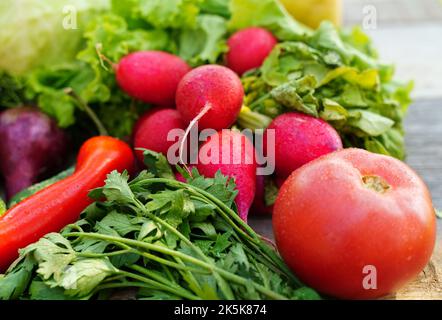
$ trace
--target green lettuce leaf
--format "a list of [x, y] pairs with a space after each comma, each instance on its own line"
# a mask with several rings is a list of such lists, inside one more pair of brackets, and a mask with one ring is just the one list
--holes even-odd
[[184, 29], [179, 36], [178, 53], [182, 58], [190, 62], [191, 65], [198, 65], [206, 63], [216, 63], [221, 55], [227, 51], [227, 46], [225, 40], [227, 31], [226, 20], [220, 16], [203, 14], [198, 17], [195, 28], [189, 29]]
[[164, 50], [168, 45], [169, 38], [167, 32], [160, 30], [144, 30], [138, 29], [134, 30], [130, 30], [125, 20], [117, 15], [107, 14], [100, 17], [91, 22], [86, 30], [85, 35], [87, 42], [87, 47], [78, 54], [78, 59], [87, 63], [94, 70], [95, 78], [89, 82], [83, 94], [83, 98], [88, 101], [96, 101], [105, 102], [109, 100], [115, 86], [114, 74], [109, 70], [103, 68], [97, 55], [97, 44], [101, 49], [102, 53], [110, 60], [117, 62], [125, 55], [136, 50]]
[[26, 78], [26, 97], [31, 100], [36, 100], [40, 109], [52, 117], [57, 120], [59, 126], [63, 128], [67, 127], [75, 123], [75, 117], [76, 101], [64, 92], [65, 88], [69, 87], [73, 89], [77, 92], [81, 92], [85, 89], [87, 85], [94, 77], [92, 70], [85, 63], [78, 62], [68, 64], [56, 65], [52, 67], [39, 68], [29, 74]]
[[[80, 52], [76, 48], [77, 60], [61, 64], [54, 58], [54, 64], [28, 72], [23, 79], [0, 76], [0, 101], [6, 106], [33, 101], [37, 103], [43, 111], [55, 118], [62, 127], [77, 126], [82, 132], [92, 124], [83, 113], [84, 107], [81, 102], [65, 92], [65, 88], [71, 88], [76, 95], [95, 112], [109, 133], [118, 137], [128, 137], [138, 116], [151, 106], [133, 100], [120, 90], [115, 80], [114, 65], [125, 55], [136, 50], [160, 50], [179, 55], [193, 66], [209, 63], [220, 63], [227, 48], [226, 41], [231, 32], [251, 26], [261, 26], [273, 32], [280, 42], [273, 50], [260, 69], [246, 73], [242, 79], [246, 95], [244, 101], [245, 107], [239, 118], [239, 126], [255, 129], [267, 126], [271, 119], [284, 112], [293, 111], [301, 112], [325, 119], [337, 129], [346, 146], [358, 147], [403, 158], [405, 154], [403, 140], [402, 123], [410, 101], [411, 83], [402, 83], [393, 79], [394, 66], [381, 63], [369, 37], [359, 28], [348, 30], [338, 30], [331, 23], [323, 22], [317, 30], [311, 30], [293, 19], [277, 0], [130, 0], [126, 1], [110, 0], [111, 8], [102, 13], [88, 15], [90, 23], [79, 31], [83, 47]], [[97, 50], [107, 57], [106, 61], [98, 57]], [[86, 12], [97, 12], [92, 9]]]
[[[357, 147], [403, 159], [405, 157], [402, 124], [407, 108], [411, 101], [410, 94], [412, 83], [401, 83], [393, 80], [393, 66], [380, 63], [369, 39], [359, 28], [349, 31], [339, 31], [330, 23], [324, 22], [317, 30], [303, 34], [299, 39], [287, 37], [282, 33], [276, 33], [280, 40], [293, 40], [280, 42], [266, 59], [260, 69], [247, 73], [242, 79], [246, 94], [244, 102], [250, 112], [242, 112], [238, 123], [240, 127], [257, 128], [257, 113], [273, 118], [285, 112], [294, 111], [300, 112], [324, 119], [337, 129], [343, 140], [346, 147]], [[257, 24], [268, 28], [275, 32], [282, 27], [286, 33], [293, 33], [293, 27], [288, 21], [293, 19], [281, 10], [275, 10], [279, 6], [274, 1], [268, 0], [261, 3], [256, 10], [268, 6], [265, 22], [257, 18]], [[253, 0], [233, 1], [231, 6], [232, 18], [228, 25], [233, 28], [245, 27], [253, 24], [244, 10], [257, 2]], [[262, 128], [267, 125], [268, 121], [261, 121]]]
[[200, 5], [201, 12], [204, 13], [212, 14], [220, 16], [226, 18], [230, 17], [229, 2], [230, 1], [224, 0], [203, 0]]
[[170, 0], [166, 1], [162, 0], [139, 0], [138, 6], [141, 17], [155, 28], [176, 28], [191, 27], [195, 25], [197, 15], [200, 10], [198, 6], [200, 0]]
[[317, 117], [318, 113], [319, 102], [313, 95], [316, 82], [315, 77], [309, 75], [292, 82], [288, 82], [279, 86], [274, 88], [271, 92], [273, 99], [277, 102], [283, 105], [290, 110], [297, 111]]
[[19, 77], [15, 77], [4, 71], [0, 71], [0, 107], [14, 107], [18, 105], [26, 103], [25, 92], [25, 86]]
[[298, 40], [302, 39], [307, 35], [311, 33], [310, 29], [292, 18], [279, 1], [271, 0], [231, 0], [230, 3], [231, 18], [229, 24], [229, 30], [234, 31], [252, 26], [258, 26], [266, 28], [272, 32], [281, 40]]
[[394, 125], [394, 121], [375, 113], [366, 110], [358, 109], [353, 109], [349, 111], [349, 118], [348, 125], [358, 129], [371, 136], [378, 136], [384, 133], [390, 129]]
[[83, 44], [82, 38], [85, 25], [90, 19], [109, 7], [109, 0], [97, 0], [93, 1], [83, 0], [42, 0], [38, 1], [30, 0], [1, 0], [0, 5], [0, 42], [0, 70], [5, 70], [16, 75], [21, 75], [42, 66], [49, 66], [61, 63], [72, 62], [76, 54]]

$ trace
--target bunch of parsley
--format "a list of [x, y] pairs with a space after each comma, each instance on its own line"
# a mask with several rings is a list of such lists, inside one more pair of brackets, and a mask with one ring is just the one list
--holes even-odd
[[127, 173], [112, 172], [107, 178], [105, 186], [90, 193], [91, 198], [106, 200], [95, 202], [85, 210], [79, 221], [64, 228], [61, 233], [51, 233], [22, 250], [19, 258], [0, 279], [0, 299], [107, 299], [118, 289], [133, 288], [138, 299], [314, 299], [319, 297], [313, 290], [302, 285], [288, 269], [274, 249], [237, 216], [234, 200], [237, 193], [233, 180], [218, 174], [212, 179], [203, 178], [194, 168], [192, 175], [182, 171], [189, 183], [183, 183], [175, 180], [171, 169], [163, 156], [145, 151], [146, 162], [150, 164], [150, 171], [144, 171], [130, 181]]

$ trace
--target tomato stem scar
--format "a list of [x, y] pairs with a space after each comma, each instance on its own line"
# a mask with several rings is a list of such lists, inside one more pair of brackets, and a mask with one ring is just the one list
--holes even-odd
[[388, 191], [391, 187], [384, 179], [379, 176], [371, 175], [367, 175], [362, 177], [362, 180], [365, 187], [379, 193], [383, 194]]

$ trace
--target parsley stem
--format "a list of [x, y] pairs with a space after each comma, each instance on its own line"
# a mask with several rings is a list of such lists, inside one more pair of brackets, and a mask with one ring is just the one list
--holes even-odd
[[[276, 252], [261, 240], [260, 236], [257, 235], [255, 231], [240, 218], [235, 211], [230, 208], [220, 200], [206, 191], [196, 187], [174, 180], [162, 178], [150, 178], [143, 180], [147, 183], [164, 183], [172, 187], [183, 188], [187, 190], [197, 197], [202, 197], [206, 199], [206, 201], [210, 201], [216, 205], [218, 213], [220, 213], [227, 222], [237, 231], [248, 239], [251, 245], [260, 250], [269, 261], [277, 266], [281, 270], [282, 270], [287, 277], [299, 285], [299, 281], [288, 268]], [[242, 229], [246, 230], [248, 234], [245, 234]], [[218, 208], [224, 209], [222, 211]], [[227, 212], [228, 216], [224, 213]], [[233, 218], [233, 222], [230, 218]]]
[[281, 295], [271, 290], [270, 290], [259, 284], [220, 268], [215, 265], [211, 264], [175, 250], [169, 249], [169, 248], [140, 241], [101, 234], [91, 233], [77, 233], [73, 232], [66, 235], [66, 236], [79, 237], [87, 237], [105, 240], [111, 242], [119, 242], [151, 250], [178, 257], [189, 262], [209, 270], [215, 275], [217, 273], [229, 280], [241, 285], [252, 285], [257, 290], [268, 297], [273, 299], [284, 300], [288, 298]]
[[143, 252], [135, 249], [123, 243], [119, 242], [114, 242], [116, 245], [128, 250], [133, 253], [137, 254], [153, 261], [157, 262], [161, 265], [166, 265], [177, 269], [181, 269], [185, 271], [199, 273], [205, 274], [209, 274], [211, 273], [203, 270], [190, 267], [183, 265], [178, 264], [168, 260], [149, 253]]
[[116, 275], [105, 278], [106, 279], [101, 282], [101, 283], [105, 284], [106, 283], [112, 282], [116, 280], [120, 280], [124, 278], [124, 275], [118, 274]]
[[[253, 229], [248, 225], [230, 208], [217, 198], [211, 194], [206, 191], [193, 186], [177, 181], [183, 187], [189, 190], [192, 189], [202, 194], [215, 203], [218, 207], [222, 208], [229, 213], [229, 216], [233, 218], [241, 227], [247, 231], [251, 239], [251, 245], [259, 247], [263, 252], [265, 257], [267, 257], [270, 261], [274, 263], [290, 278], [298, 284], [300, 284], [299, 280], [298, 280], [288, 268], [276, 252], [266, 244], [262, 242], [261, 238], [257, 235]], [[231, 220], [226, 217], [220, 209], [219, 211], [228, 222], [235, 228], [235, 223], [232, 224]], [[156, 180], [166, 180], [168, 179], [156, 178]]]
[[163, 178], [149, 178], [142, 181], [145, 183], [151, 184], [154, 183], [163, 183], [169, 186], [177, 188], [184, 189], [188, 190], [191, 194], [198, 196], [202, 196], [207, 200], [205, 201], [210, 201], [218, 206], [228, 213], [229, 217], [228, 218], [224, 212], [219, 211], [228, 222], [238, 231], [244, 233], [244, 231], [236, 225], [238, 224], [248, 233], [247, 235], [251, 241], [257, 242], [261, 241], [259, 237], [250, 226], [245, 223], [238, 215], [237, 213], [230, 208], [224, 203], [216, 197], [208, 192], [204, 190], [194, 186], [179, 181]]
[[108, 253], [101, 253], [83, 252], [77, 252], [76, 255], [78, 255], [80, 257], [90, 258], [94, 258], [107, 257], [120, 255], [132, 252], [129, 250], [119, 250], [121, 251], [117, 251]]
[[133, 279], [139, 281], [139, 282], [124, 281], [116, 283], [102, 284], [97, 289], [101, 290], [110, 288], [129, 287], [141, 287], [151, 289], [155, 289], [165, 291], [189, 300], [200, 300], [200, 298], [187, 291], [187, 290], [181, 287], [173, 287], [169, 285], [163, 284], [155, 280], [149, 279], [139, 275], [130, 272], [124, 271], [119, 271], [119, 274], [124, 277]]
[[188, 296], [192, 296], [195, 297], [191, 299], [193, 299], [198, 298], [195, 296], [187, 290], [182, 287], [178, 286], [176, 283], [172, 282], [156, 273], [137, 265], [133, 265], [129, 267], [129, 268], [155, 280], [167, 286], [169, 286], [174, 289], [178, 292], [181, 292], [182, 296], [184, 294]]
[[[186, 237], [180, 232], [165, 221], [156, 216], [147, 210], [145, 206], [139, 201], [135, 198], [135, 203], [139, 209], [154, 221], [162, 225], [179, 238], [204, 260], [207, 264], [213, 264], [211, 260], [202, 252], [202, 250], [193, 243]], [[225, 281], [222, 277], [220, 277], [218, 273], [214, 272], [213, 275], [218, 283], [218, 284], [226, 299], [230, 300], [234, 300], [234, 296], [232, 291], [229, 285]]]
[[137, 265], [132, 265], [128, 267], [128, 268], [138, 272], [153, 279], [166, 285], [174, 286], [175, 288], [176, 284], [177, 283], [174, 283], [156, 273], [149, 270], [145, 268], [141, 267]]
[[[217, 209], [217, 211], [237, 232], [244, 236], [257, 251], [261, 252], [268, 261], [276, 266], [290, 279], [295, 283], [301, 285], [300, 281], [297, 279], [284, 263], [277, 253], [271, 248], [263, 242], [259, 235], [239, 217], [237, 213], [230, 208], [220, 200], [208, 192], [197, 187], [181, 182], [164, 178], [149, 178], [144, 180], [144, 183], [152, 184], [153, 183], [163, 183], [171, 187], [187, 189], [192, 195], [199, 197], [200, 200], [205, 199], [205, 202], [209, 201], [213, 203]], [[162, 220], [151, 213], [147, 212], [146, 208], [140, 202], [137, 206], [141, 210], [148, 213], [151, 218], [156, 220], [161, 223]], [[182, 236], [186, 243], [192, 243], [186, 237]], [[177, 230], [169, 225], [171, 231], [173, 232]], [[243, 230], [247, 231], [247, 235]]]
[[[141, 288], [152, 289], [152, 286], [148, 285], [147, 284], [143, 282], [127, 281], [120, 281], [122, 282], [114, 283], [103, 283], [96, 287], [92, 295], [93, 295], [102, 290], [110, 289], [127, 288]], [[196, 296], [192, 299], [194, 300], [200, 300], [200, 298]], [[176, 299], [174, 295], [173, 297], [170, 298]]]
[[171, 272], [167, 266], [163, 264], [160, 264], [161, 267], [167, 276], [170, 281], [175, 282], [175, 280]]
[[199, 299], [198, 297], [181, 288], [172, 287], [168, 285], [165, 285], [155, 280], [149, 279], [139, 275], [130, 272], [124, 271], [119, 271], [119, 273], [128, 277], [145, 283], [152, 286], [154, 288], [175, 294], [182, 297], [190, 300], [194, 300]]
[[[201, 297], [204, 295], [202, 293], [203, 291], [195, 277], [193, 273], [188, 271], [183, 271], [179, 270], [180, 273], [186, 272], [186, 276], [183, 276], [183, 277], [188, 284], [191, 289], [198, 295]], [[185, 266], [185, 265], [180, 258], [176, 257], [173, 258], [181, 265]]]
[[[216, 210], [232, 227], [239, 233], [244, 237], [247, 238], [250, 236], [246, 234], [246, 233], [225, 214], [221, 209], [216, 206]], [[201, 196], [196, 195], [192, 195], [191, 197], [192, 199], [196, 199], [202, 202], [207, 202], [208, 200], [208, 199]]]

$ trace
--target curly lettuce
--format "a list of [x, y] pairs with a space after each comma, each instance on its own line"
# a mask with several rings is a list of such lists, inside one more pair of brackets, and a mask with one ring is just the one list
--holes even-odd
[[[236, 8], [228, 25], [233, 31], [249, 25], [255, 25], [269, 28], [277, 35], [280, 42], [265, 61], [261, 68], [254, 70], [243, 76], [243, 82], [246, 92], [245, 107], [239, 118], [239, 126], [253, 128], [259, 127], [258, 115], [264, 115], [262, 127], [268, 123], [268, 117], [273, 118], [285, 112], [295, 111], [322, 118], [335, 127], [341, 136], [346, 147], [357, 147], [403, 159], [405, 152], [402, 123], [411, 100], [409, 95], [413, 86], [412, 82], [403, 83], [393, 80], [394, 66], [380, 62], [369, 38], [358, 28], [348, 31], [340, 31], [328, 22], [323, 22], [316, 31], [306, 31], [291, 18], [280, 4], [273, 0], [231, 0], [231, 8]], [[250, 8], [255, 5], [258, 18], [251, 14]]]
[[[112, 63], [98, 58], [97, 49], [112, 62], [117, 63], [125, 54], [140, 50], [162, 50], [181, 56], [193, 67], [209, 63], [223, 63], [223, 57], [227, 49], [227, 39], [235, 31], [252, 26], [267, 27], [280, 41], [262, 67], [245, 74], [242, 79], [246, 91], [245, 105], [237, 123], [242, 127], [263, 128], [275, 117], [284, 112], [297, 111], [321, 118], [333, 125], [340, 134], [346, 146], [358, 147], [400, 158], [405, 157], [402, 124], [410, 99], [409, 95], [413, 83], [401, 83], [393, 79], [394, 67], [381, 62], [368, 36], [359, 29], [338, 30], [330, 23], [323, 23], [317, 30], [313, 30], [296, 21], [277, 0], [110, 0], [109, 9], [104, 5], [105, 1], [45, 0], [28, 6], [33, 9], [23, 17], [30, 17], [32, 12], [45, 12], [43, 21], [32, 22], [44, 27], [41, 32], [42, 48], [22, 36], [22, 50], [29, 52], [38, 47], [37, 53], [25, 60], [22, 51], [11, 51], [12, 46], [24, 30], [39, 29], [29, 22], [20, 26], [18, 35], [7, 26], [2, 31], [0, 38], [7, 37], [0, 49], [0, 64], [27, 70], [20, 81], [0, 75], [0, 103], [7, 107], [24, 99], [36, 102], [43, 111], [55, 118], [62, 127], [83, 126], [82, 103], [88, 104], [112, 135], [122, 137], [129, 135], [139, 114], [151, 106], [133, 100], [120, 90], [116, 83]], [[65, 32], [58, 39], [57, 28], [51, 31], [51, 45], [44, 49], [46, 34], [54, 23], [58, 25], [63, 4], [75, 2], [78, 7], [82, 26], [68, 44], [64, 43]], [[0, 6], [0, 26], [11, 20], [1, 9], [12, 0], [4, 0]], [[31, 0], [14, 1], [12, 7], [23, 5]], [[66, 88], [71, 88], [82, 102], [67, 93]], [[24, 63], [11, 63], [13, 55]], [[89, 20], [87, 26], [82, 20]]]

